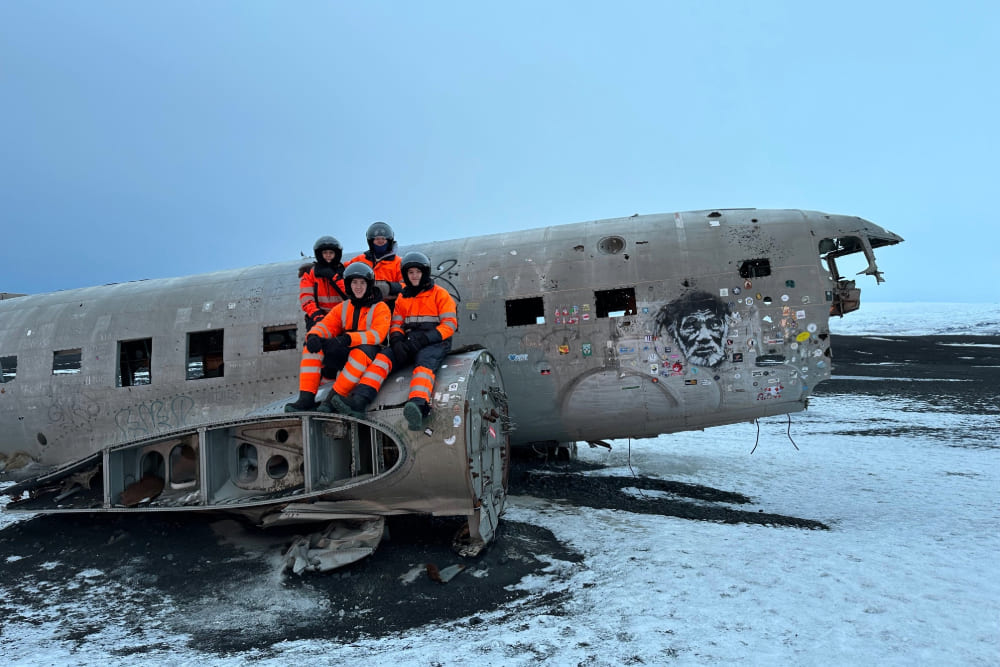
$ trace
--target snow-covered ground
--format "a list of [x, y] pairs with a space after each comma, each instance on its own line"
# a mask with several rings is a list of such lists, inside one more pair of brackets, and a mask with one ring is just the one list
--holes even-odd
[[[787, 440], [785, 417], [763, 420], [756, 452], [757, 427], [743, 424], [640, 441], [614, 441], [612, 450], [583, 448], [581, 458], [608, 466], [599, 474], [651, 476], [746, 494], [764, 511], [824, 522], [831, 530], [716, 523], [584, 507], [523, 496], [510, 497], [506, 518], [545, 527], [585, 557], [576, 563], [552, 560], [546, 572], [518, 584], [539, 598], [556, 590], [570, 593], [553, 614], [544, 605], [519, 603], [481, 615], [481, 623], [460, 621], [347, 644], [316, 640], [280, 643], [266, 656], [254, 651], [222, 656], [185, 648], [187, 638], [169, 630], [170, 605], [152, 611], [142, 635], [107, 624], [82, 643], [58, 639], [56, 614], [39, 614], [35, 623], [0, 624], [0, 662], [19, 665], [93, 664], [336, 665], [534, 665], [707, 664], [724, 663], [819, 665], [996, 665], [1000, 663], [1000, 433], [997, 414], [971, 414], [914, 399], [826, 394], [814, 397], [807, 412], [793, 415], [791, 432], [799, 451]], [[910, 311], [872, 308], [872, 321], [844, 319], [834, 333], [997, 333], [1000, 328], [999, 306], [907, 304]], [[129, 658], [114, 651], [136, 642], [164, 646]], [[962, 331], [942, 331], [968, 314], [976, 313], [981, 325]], [[302, 609], [279, 601], [282, 613], [310, 613], [308, 600]], [[79, 575], [94, 580], [104, 576], [97, 567]], [[113, 596], [116, 582], [108, 582], [106, 593]], [[0, 600], [7, 596], [0, 579]]]
[[[767, 511], [820, 520], [831, 526], [829, 531], [711, 523], [559, 505], [523, 497], [513, 497], [508, 518], [542, 525], [587, 556], [583, 564], [552, 563], [560, 588], [574, 591], [565, 616], [528, 616], [503, 623], [425, 629], [393, 641], [379, 640], [341, 648], [330, 656], [359, 663], [369, 658], [402, 664], [529, 665], [541, 660], [559, 664], [697, 664], [726, 663], [828, 665], [999, 664], [1000, 652], [1000, 434], [995, 418], [904, 412], [921, 406], [848, 396], [819, 398], [806, 416], [796, 416], [792, 434], [801, 450], [796, 452], [786, 438], [783, 418], [764, 425], [759, 448], [751, 457], [756, 427], [740, 425], [643, 441], [615, 443], [613, 451], [585, 450], [583, 457], [609, 465], [608, 474], [629, 475], [628, 459], [635, 473], [732, 490], [765, 500]], [[989, 442], [974, 448], [956, 446], [955, 440], [841, 435], [838, 431], [863, 430], [875, 414], [888, 423], [923, 419], [942, 433], [989, 431]], [[318, 645], [288, 645], [284, 658], [318, 654]], [[523, 582], [542, 594], [552, 588], [548, 579]]]
[[932, 335], [936, 334], [955, 335], [961, 334], [974, 335], [1000, 335], [1000, 303], [872, 303], [864, 302], [860, 310], [841, 317], [830, 318], [831, 333], [845, 335]]

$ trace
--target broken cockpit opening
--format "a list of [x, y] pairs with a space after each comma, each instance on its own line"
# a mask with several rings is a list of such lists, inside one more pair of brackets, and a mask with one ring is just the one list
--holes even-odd
[[[827, 300], [831, 303], [830, 314], [842, 316], [847, 313], [857, 310], [860, 306], [860, 288], [856, 287], [856, 281], [844, 276], [855, 268], [862, 267], [855, 273], [874, 276], [878, 284], [884, 282], [882, 272], [878, 269], [873, 248], [899, 243], [898, 239], [869, 238], [865, 235], [846, 235], [832, 238], [824, 238], [819, 243], [819, 253], [821, 258], [825, 260], [833, 282], [833, 287], [827, 294]], [[848, 257], [852, 259], [837, 264], [839, 259]]]

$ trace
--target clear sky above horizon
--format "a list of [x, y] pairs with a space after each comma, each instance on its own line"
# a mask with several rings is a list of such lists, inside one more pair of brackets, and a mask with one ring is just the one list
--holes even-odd
[[91, 2], [0, 2], [0, 221], [3, 229], [0, 292], [36, 292], [210, 271], [298, 258], [320, 234], [335, 234], [349, 251], [362, 249], [366, 225], [380, 219], [392, 225], [401, 244], [621, 216], [723, 207], [799, 208], [862, 216], [906, 238], [905, 244], [876, 252], [887, 283], [860, 276], [864, 300], [997, 302], [999, 228], [990, 217], [997, 191], [1000, 5], [992, 2], [835, 3], [767, 2], [420, 2]]

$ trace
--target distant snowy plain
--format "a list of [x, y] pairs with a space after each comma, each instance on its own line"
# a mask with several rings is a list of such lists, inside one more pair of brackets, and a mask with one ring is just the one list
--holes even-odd
[[861, 310], [844, 316], [831, 318], [830, 325], [833, 334], [850, 335], [885, 335], [889, 334], [913, 336], [926, 335], [1000, 335], [1000, 303], [883, 303], [862, 303]]
[[[818, 665], [998, 665], [1000, 661], [1000, 434], [997, 414], [971, 414], [915, 400], [847, 394], [816, 395], [806, 412], [792, 415], [791, 434], [800, 450], [789, 442], [785, 417], [762, 420], [758, 448], [756, 426], [741, 424], [638, 441], [614, 441], [612, 450], [582, 448], [580, 458], [607, 466], [599, 474], [652, 476], [742, 493], [760, 502], [760, 510], [822, 521], [831, 530], [716, 523], [567, 505], [526, 496], [510, 497], [506, 518], [542, 526], [585, 557], [579, 563], [552, 560], [544, 573], [519, 582], [532, 595], [506, 608], [479, 615], [483, 622], [460, 621], [347, 644], [315, 640], [279, 643], [268, 653], [212, 654], [190, 649], [157, 649], [127, 658], [111, 652], [127, 645], [185, 646], [185, 637], [164, 629], [170, 608], [155, 610], [140, 635], [107, 624], [82, 644], [58, 639], [56, 615], [40, 614], [37, 622], [1, 626], [0, 647], [6, 665], [104, 664], [219, 665], [530, 665], [715, 664], [720, 663]], [[970, 334], [1000, 335], [1000, 304], [866, 304], [862, 311], [832, 323], [834, 334], [879, 335]], [[311, 613], [314, 600], [290, 600], [273, 582], [248, 583], [248, 594], [266, 598], [270, 613]], [[555, 591], [568, 593], [557, 615], [530, 601]], [[105, 576], [97, 566], [79, 575], [92, 582]], [[17, 519], [0, 514], [0, 528]], [[116, 583], [107, 581], [106, 594], [113, 597]], [[909, 435], [882, 435], [896, 428]]]

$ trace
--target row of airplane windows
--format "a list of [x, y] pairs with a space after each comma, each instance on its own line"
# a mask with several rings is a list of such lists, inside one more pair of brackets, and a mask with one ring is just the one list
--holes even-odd
[[[186, 380], [193, 380], [224, 376], [223, 350], [224, 330], [218, 330], [188, 333]], [[152, 338], [118, 341], [118, 361], [117, 386], [124, 387], [151, 384]], [[608, 290], [595, 291], [594, 314], [597, 318], [613, 317], [636, 313], [636, 300], [634, 287]], [[506, 300], [505, 305], [506, 325], [510, 327], [546, 324], [546, 314], [543, 298], [540, 296]], [[296, 324], [263, 327], [262, 333], [262, 353], [297, 348]], [[73, 375], [82, 372], [82, 348], [53, 351], [52, 375]], [[15, 380], [17, 373], [17, 356], [2, 356], [0, 360], [3, 384]]]
[[[186, 380], [196, 380], [224, 376], [224, 329], [199, 332], [188, 332], [187, 339]], [[118, 363], [117, 386], [123, 387], [144, 385], [152, 383], [152, 338], [118, 341]], [[280, 350], [297, 349], [297, 328], [294, 324], [264, 327], [262, 331], [262, 351], [266, 353]], [[82, 371], [82, 347], [53, 351], [52, 375], [75, 375]], [[2, 372], [2, 383], [14, 381], [17, 376], [17, 355], [0, 356], [0, 368]]]

